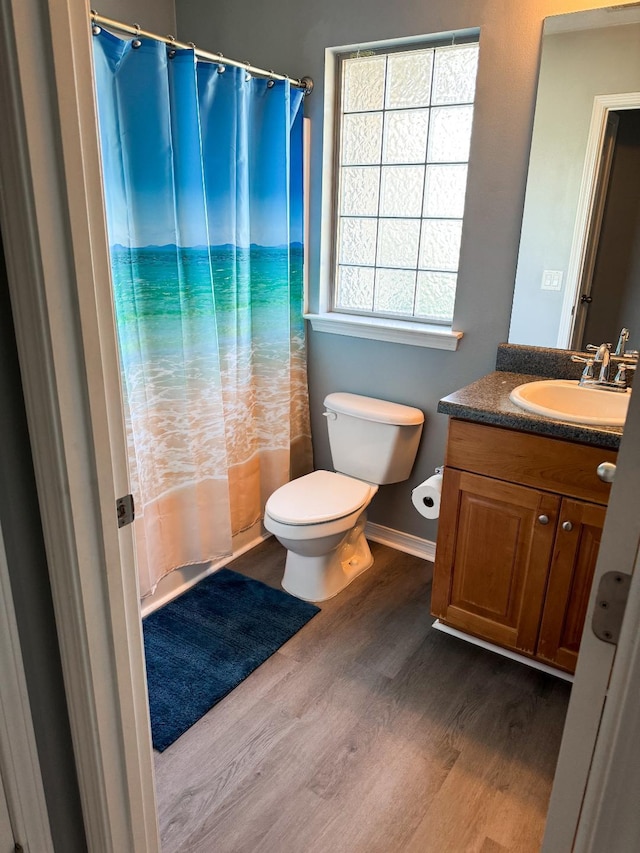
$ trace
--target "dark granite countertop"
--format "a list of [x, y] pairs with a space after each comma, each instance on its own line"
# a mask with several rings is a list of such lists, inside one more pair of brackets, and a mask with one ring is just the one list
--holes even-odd
[[[517, 348], [529, 351], [520, 362], [510, 351], [508, 359], [504, 357], [504, 345], [500, 345], [497, 363], [499, 369], [503, 365], [518, 368], [523, 372], [511, 372], [503, 367], [440, 400], [437, 411], [457, 418], [613, 449], [618, 449], [623, 431], [622, 427], [591, 426], [560, 421], [527, 412], [510, 401], [509, 393], [520, 384], [550, 377], [550, 373], [546, 365], [540, 363], [540, 359], [531, 357], [531, 348]], [[544, 354], [541, 349], [536, 348], [536, 357]], [[559, 376], [555, 378], [576, 378], [569, 376]], [[563, 353], [565, 360], [571, 354]], [[534, 373], [530, 371], [537, 368], [540, 372]]]

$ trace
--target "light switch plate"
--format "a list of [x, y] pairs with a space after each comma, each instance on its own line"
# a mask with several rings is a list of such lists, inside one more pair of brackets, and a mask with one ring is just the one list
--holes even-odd
[[541, 288], [542, 290], [553, 291], [559, 291], [562, 289], [563, 275], [563, 270], [544, 270], [542, 275]]

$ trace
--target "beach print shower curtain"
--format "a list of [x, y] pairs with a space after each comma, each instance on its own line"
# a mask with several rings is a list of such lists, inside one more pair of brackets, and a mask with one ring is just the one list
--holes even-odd
[[135, 536], [141, 596], [152, 594], [160, 578], [177, 567], [212, 560], [232, 553], [232, 536], [258, 522], [267, 497], [276, 487], [311, 468], [302, 301], [302, 94], [287, 83], [248, 78], [245, 70], [198, 61], [192, 50], [170, 50], [165, 44], [144, 38], [138, 48], [102, 29], [93, 39], [106, 206], [132, 490], [136, 506]]

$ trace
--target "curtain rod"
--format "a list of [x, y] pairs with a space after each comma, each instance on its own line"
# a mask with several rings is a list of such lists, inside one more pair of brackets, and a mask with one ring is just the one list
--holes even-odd
[[162, 42], [176, 49], [193, 49], [197, 57], [222, 65], [228, 65], [244, 69], [251, 75], [282, 81], [289, 80], [291, 85], [304, 90], [304, 95], [310, 94], [314, 86], [312, 78], [306, 76], [300, 79], [295, 79], [271, 71], [258, 68], [249, 63], [230, 59], [221, 53], [215, 54], [199, 49], [192, 43], [185, 43], [177, 40], [172, 36], [161, 36], [142, 29], [138, 24], [129, 25], [103, 16], [92, 10], [90, 15], [95, 34], [99, 33], [100, 26], [102, 26], [132, 35], [136, 38], [142, 37]]

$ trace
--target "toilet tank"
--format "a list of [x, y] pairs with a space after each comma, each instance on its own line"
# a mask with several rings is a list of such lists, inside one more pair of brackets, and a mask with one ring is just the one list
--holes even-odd
[[324, 401], [333, 465], [335, 471], [375, 484], [381, 485], [403, 481], [409, 477], [416, 455], [424, 421], [424, 415], [419, 409], [387, 401], [349, 393], [338, 392], [327, 395]]

